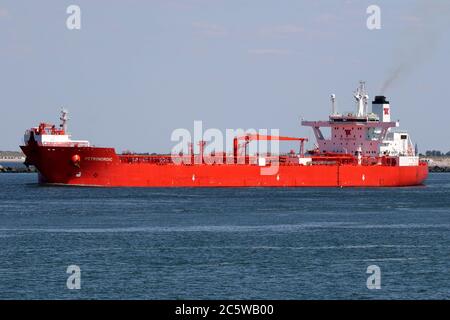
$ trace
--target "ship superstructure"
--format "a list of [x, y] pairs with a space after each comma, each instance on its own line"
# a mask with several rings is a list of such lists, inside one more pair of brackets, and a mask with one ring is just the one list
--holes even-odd
[[[376, 96], [372, 103], [372, 111], [370, 112], [368, 108], [368, 101], [369, 97], [365, 89], [365, 83], [361, 81], [360, 85], [354, 94], [356, 101], [356, 112], [339, 113], [336, 108], [336, 96], [331, 94], [332, 110], [328, 121], [303, 121], [302, 125], [312, 127], [315, 136], [318, 144], [318, 153], [327, 154], [351, 154], [356, 156], [369, 157], [391, 156], [404, 157], [409, 157], [408, 162], [413, 161], [417, 166], [418, 158], [415, 154], [409, 135], [406, 131], [392, 130], [399, 127], [399, 122], [395, 121], [391, 121], [391, 110], [390, 105], [385, 96]], [[330, 129], [330, 137], [326, 138], [320, 129], [325, 127]]]
[[62, 109], [60, 119], [61, 123], [59, 127], [56, 127], [56, 125], [42, 122], [36, 127], [34, 127], [26, 131], [24, 135], [24, 143], [27, 144], [34, 141], [40, 146], [61, 146], [78, 147], [76, 146], [85, 147], [89, 147], [90, 143], [86, 140], [72, 140], [70, 135], [67, 133], [68, 112], [66, 109]]

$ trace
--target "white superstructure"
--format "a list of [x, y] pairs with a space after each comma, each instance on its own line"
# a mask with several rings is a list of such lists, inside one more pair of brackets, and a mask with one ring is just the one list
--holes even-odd
[[[369, 97], [365, 89], [365, 83], [361, 80], [360, 85], [354, 94], [356, 101], [356, 112], [341, 113], [337, 112], [335, 105], [336, 101], [336, 96], [331, 94], [332, 112], [328, 121], [302, 121], [302, 125], [312, 127], [314, 133], [318, 143], [318, 148], [317, 152], [323, 154], [348, 154], [360, 157], [379, 157], [383, 156], [408, 157], [415, 157], [413, 145], [407, 132], [398, 130], [399, 123], [391, 120], [391, 111], [389, 101], [383, 96], [376, 96], [372, 103], [372, 110], [368, 111], [368, 101]], [[330, 128], [330, 137], [325, 137], [320, 128]]]

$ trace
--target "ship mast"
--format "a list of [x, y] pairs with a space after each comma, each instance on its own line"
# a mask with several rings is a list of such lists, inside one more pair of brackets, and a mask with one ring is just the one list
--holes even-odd
[[335, 94], [331, 94], [330, 98], [332, 106], [332, 115], [336, 115], [337, 114], [336, 105], [336, 96]]
[[356, 98], [357, 108], [357, 115], [358, 117], [362, 117], [366, 115], [367, 113], [367, 104], [369, 97], [365, 90], [365, 83], [364, 81], [360, 81], [360, 86], [359, 86], [354, 94], [355, 100]]
[[69, 119], [68, 114], [68, 110], [67, 110], [63, 108], [61, 110], [61, 116], [60, 118], [61, 122], [60, 126], [64, 132], [64, 134], [67, 134], [67, 123]]

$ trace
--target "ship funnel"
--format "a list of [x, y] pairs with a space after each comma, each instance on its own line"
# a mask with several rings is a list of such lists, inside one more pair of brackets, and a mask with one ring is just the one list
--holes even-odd
[[375, 96], [375, 97], [372, 103], [372, 112], [378, 115], [379, 118], [381, 122], [390, 122], [391, 120], [390, 116], [391, 114], [389, 101], [387, 101], [385, 96]]

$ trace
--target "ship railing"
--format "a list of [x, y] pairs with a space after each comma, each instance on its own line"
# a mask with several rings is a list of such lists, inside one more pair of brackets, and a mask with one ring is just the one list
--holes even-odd
[[82, 141], [78, 142], [74, 141], [64, 141], [62, 142], [43, 142], [42, 145], [44, 147], [72, 147], [76, 148], [80, 147], [90, 147], [90, 143], [86, 141]]
[[396, 157], [384, 156], [363, 156], [359, 162], [357, 157], [352, 155], [338, 155], [326, 156], [323, 155], [319, 156], [312, 156], [312, 165], [350, 165], [373, 166], [381, 165], [386, 166], [398, 166], [398, 161]]
[[[275, 162], [290, 164], [293, 161], [287, 161], [291, 156], [234, 156], [231, 154], [205, 155], [201, 158], [199, 154], [193, 155], [170, 155], [166, 154], [162, 155], [153, 155], [131, 154], [120, 154], [119, 157], [120, 162], [125, 163], [141, 163], [164, 164], [180, 164], [184, 165], [201, 164], [209, 164], [213, 165], [218, 164], [234, 164], [238, 165], [243, 164], [258, 165], [259, 158], [264, 157], [268, 164]], [[174, 162], [174, 157], [177, 160]]]
[[[266, 166], [275, 164], [283, 166], [287, 166], [300, 165], [297, 157], [290, 154], [275, 156], [271, 155], [261, 156], [241, 156], [233, 157], [233, 155], [217, 155], [215, 156], [205, 155], [201, 159], [199, 155], [188, 155], [174, 156], [165, 154], [161, 155], [122, 154], [119, 157], [120, 162], [132, 164], [139, 163], [144, 163], [164, 165], [189, 165], [204, 164], [215, 165], [219, 164], [238, 165], [259, 165], [259, 159], [264, 157]], [[379, 157], [362, 157], [359, 164], [357, 157], [350, 155], [313, 155], [311, 165], [352, 165], [373, 166], [377, 165], [392, 166], [399, 165], [396, 157], [383, 156]], [[173, 157], [178, 157], [176, 162], [173, 161]]]
[[171, 161], [171, 156], [169, 155], [149, 155], [129, 154], [123, 154], [118, 156], [121, 163], [145, 163], [164, 164], [169, 164], [173, 161]]

